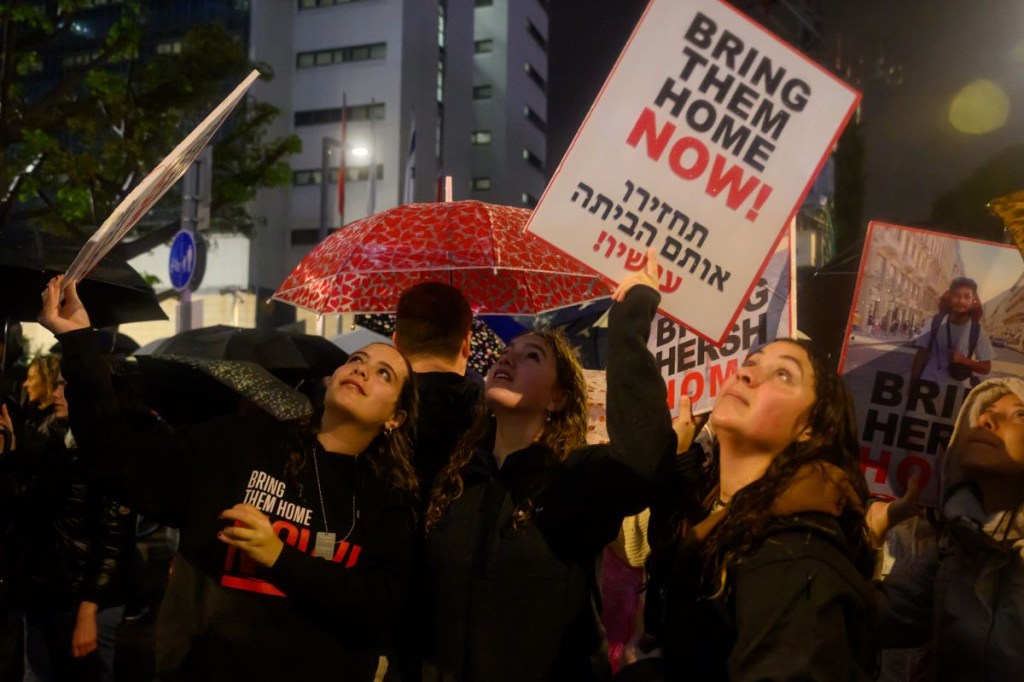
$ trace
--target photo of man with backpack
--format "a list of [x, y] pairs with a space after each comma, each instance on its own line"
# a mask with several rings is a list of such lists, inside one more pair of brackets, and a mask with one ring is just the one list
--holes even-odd
[[966, 386], [976, 385], [981, 379], [980, 375], [987, 375], [991, 370], [991, 363], [994, 353], [990, 338], [980, 324], [983, 308], [978, 295], [978, 287], [975, 281], [965, 276], [953, 279], [948, 290], [940, 299], [939, 311], [925, 327], [913, 344], [917, 348], [913, 361], [911, 372], [911, 379], [922, 379], [942, 385], [956, 383]]

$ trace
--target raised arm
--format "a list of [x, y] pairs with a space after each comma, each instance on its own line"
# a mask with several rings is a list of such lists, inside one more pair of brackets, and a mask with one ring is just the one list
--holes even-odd
[[660, 298], [657, 288], [658, 266], [654, 251], [649, 249], [646, 269], [624, 280], [613, 296], [615, 303], [609, 312], [609, 343], [607, 377], [608, 429], [611, 449], [616, 459], [644, 478], [652, 481], [662, 457], [675, 454], [676, 441], [667, 404], [666, 387], [655, 359], [647, 346], [651, 326]]
[[646, 345], [651, 325], [660, 297], [656, 288], [657, 264], [653, 253], [649, 253], [647, 269], [625, 280], [614, 295], [615, 302], [609, 314], [609, 347], [607, 377], [607, 422], [610, 441], [608, 445], [590, 447], [581, 452], [578, 472], [581, 476], [580, 488], [593, 544], [603, 544], [613, 540], [624, 516], [638, 513], [650, 504], [658, 469], [673, 459], [677, 439], [667, 405], [665, 385], [655, 360]]
[[112, 383], [108, 363], [101, 353], [86, 310], [73, 283], [66, 288], [64, 301], [60, 302], [62, 277], [51, 279], [43, 295], [43, 306], [39, 322], [59, 337], [62, 349], [62, 374], [67, 382], [66, 395], [69, 407], [69, 422], [79, 446], [94, 466], [104, 487], [133, 509], [170, 525], [179, 526], [189, 503], [188, 462], [190, 448], [184, 436], [157, 429], [147, 429], [121, 411]]

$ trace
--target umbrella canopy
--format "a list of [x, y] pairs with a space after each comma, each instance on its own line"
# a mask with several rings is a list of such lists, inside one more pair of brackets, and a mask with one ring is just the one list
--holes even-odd
[[356, 328], [337, 335], [331, 338], [331, 342], [347, 353], [352, 353], [370, 344], [379, 343], [393, 345], [390, 337], [362, 326], [357, 326]]
[[182, 332], [138, 350], [135, 355], [180, 356], [253, 362], [292, 384], [297, 379], [330, 376], [337, 367], [346, 362], [348, 354], [330, 341], [322, 337], [270, 329], [254, 329], [217, 325]]
[[170, 355], [159, 357], [135, 355], [134, 360], [141, 374], [145, 403], [173, 425], [186, 425], [214, 417], [236, 413], [243, 399], [279, 421], [292, 421], [312, 415], [312, 406], [307, 398], [258, 365], [250, 362]]
[[[116, 328], [106, 328], [102, 329], [97, 329], [94, 333], [97, 339], [99, 347], [103, 353], [115, 355], [126, 356], [133, 354], [140, 349], [140, 345], [131, 337], [116, 330]], [[50, 347], [49, 352], [59, 354], [62, 352], [61, 345], [58, 341]]]
[[[79, 244], [35, 230], [3, 229], [0, 233], [0, 317], [18, 320], [35, 320], [40, 310], [40, 293], [53, 276], [63, 273], [70, 265], [80, 250]], [[132, 322], [167, 319], [166, 315], [160, 307], [152, 288], [127, 262], [109, 254], [78, 286], [78, 292], [88, 310], [92, 322], [97, 328]]]
[[327, 238], [298, 264], [275, 294], [274, 298], [315, 312], [327, 314], [347, 312], [394, 312], [401, 291], [422, 281], [442, 281], [461, 290], [478, 314], [531, 315], [608, 296], [612, 292], [608, 281], [524, 230], [530, 210], [469, 201], [429, 204], [408, 204], [350, 223]]

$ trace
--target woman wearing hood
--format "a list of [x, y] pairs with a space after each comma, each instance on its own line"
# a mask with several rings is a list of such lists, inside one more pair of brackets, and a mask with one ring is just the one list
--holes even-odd
[[678, 459], [674, 490], [667, 492], [652, 510], [650, 584], [647, 599], [646, 627], [664, 656], [642, 660], [623, 680], [705, 680], [867, 680], [876, 656], [869, 636], [873, 601], [869, 583], [873, 563], [864, 516], [866, 485], [857, 465], [856, 430], [849, 393], [838, 376], [803, 341], [777, 340], [751, 353], [722, 387], [709, 419], [717, 441], [710, 461], [701, 467], [694, 448]]
[[897, 561], [882, 587], [889, 609], [879, 631], [883, 646], [897, 648], [931, 644], [915, 679], [942, 680], [1020, 680], [1024, 666], [1024, 535], [1024, 379], [998, 378], [984, 381], [968, 394], [960, 411], [943, 462], [937, 537], [919, 546], [913, 554]]

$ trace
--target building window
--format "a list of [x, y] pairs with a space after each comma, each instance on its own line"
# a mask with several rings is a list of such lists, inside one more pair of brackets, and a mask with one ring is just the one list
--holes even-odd
[[304, 10], [313, 9], [319, 7], [326, 7], [347, 4], [358, 1], [359, 0], [298, 0], [298, 10]]
[[488, 177], [474, 177], [471, 181], [471, 191], [487, 191], [491, 189], [491, 179]]
[[436, 88], [436, 102], [440, 104], [444, 101], [445, 64], [445, 60], [442, 58], [437, 61]]
[[353, 62], [384, 59], [387, 55], [387, 44], [383, 43], [377, 43], [306, 52], [302, 52], [297, 55], [296, 63], [298, 68], [307, 68]]
[[485, 85], [473, 86], [473, 100], [487, 100], [492, 98], [492, 85], [487, 84]]
[[527, 163], [543, 173], [544, 170], [544, 161], [527, 149], [525, 147], [522, 152], [523, 158]]
[[[320, 169], [300, 170], [293, 171], [293, 186], [317, 186], [321, 184], [322, 173]], [[346, 182], [364, 182], [370, 180], [370, 166], [346, 166]], [[339, 168], [331, 168], [328, 181], [333, 184], [338, 184]], [[377, 180], [383, 180], [384, 173], [382, 164], [375, 164]]]
[[99, 51], [93, 51], [66, 56], [62, 60], [62, 66], [65, 68], [71, 68], [75, 67], [88, 66], [94, 63], [99, 57]]
[[156, 53], [161, 55], [174, 54], [181, 54], [182, 44], [180, 40], [158, 44], [156, 47]]
[[489, 145], [491, 142], [491, 132], [488, 130], [481, 130], [477, 131], [473, 131], [471, 135], [471, 145], [477, 146], [482, 145]]
[[[295, 127], [310, 125], [317, 125], [335, 123], [340, 123], [342, 116], [341, 107], [336, 108], [300, 111], [294, 113], [294, 123]], [[353, 105], [346, 108], [348, 122], [354, 122], [385, 119], [385, 103], [373, 103], [364, 105]]]
[[443, 52], [446, 45], [446, 6], [442, 3], [438, 3], [438, 48]]
[[538, 44], [542, 50], [547, 51], [547, 39], [533, 23], [532, 21], [527, 20], [527, 32], [534, 40]]
[[536, 128], [542, 132], [546, 132], [546, 122], [535, 112], [528, 106], [524, 106], [524, 114], [528, 121], [533, 124]]
[[315, 228], [308, 228], [306, 229], [295, 229], [291, 231], [290, 240], [292, 246], [303, 246], [316, 244], [320, 241], [319, 234], [319, 229]]
[[494, 41], [491, 39], [482, 39], [474, 42], [474, 54], [484, 54], [493, 52], [494, 46]]
[[546, 91], [546, 81], [536, 69], [528, 62], [524, 64], [525, 72], [528, 78], [534, 82], [540, 89]]

